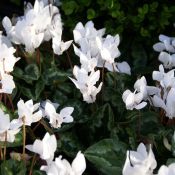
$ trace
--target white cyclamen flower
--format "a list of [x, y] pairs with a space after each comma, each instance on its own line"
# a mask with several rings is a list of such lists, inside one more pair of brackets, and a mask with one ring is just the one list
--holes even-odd
[[171, 53], [175, 53], [175, 38], [166, 36], [164, 35], [159, 35], [159, 40], [162, 41], [153, 45], [154, 50], [158, 52], [161, 52], [165, 50]]
[[15, 64], [20, 58], [16, 58], [14, 55], [15, 51], [16, 51], [13, 47], [9, 47], [5, 44], [4, 43], [0, 43], [0, 67], [1, 71], [8, 72], [12, 72]]
[[118, 34], [115, 36], [107, 35], [107, 37], [103, 39], [98, 37], [96, 39], [97, 45], [100, 51], [101, 57], [103, 60], [111, 64], [114, 63], [114, 59], [120, 56], [120, 50], [119, 52], [118, 47], [120, 40], [119, 41], [119, 36]]
[[[81, 52], [80, 53], [80, 58], [81, 68], [85, 69], [88, 73], [89, 72], [94, 71], [94, 70], [97, 65], [97, 59], [95, 58], [91, 58], [90, 55], [86, 55]], [[75, 46], [74, 47], [75, 49]]]
[[61, 110], [60, 113], [57, 113], [56, 110], [58, 106], [58, 104], [54, 103], [50, 102], [52, 101], [47, 100], [46, 101], [41, 103], [41, 108], [39, 109], [41, 109], [43, 113], [43, 117], [45, 117], [45, 116], [49, 119], [49, 123], [50, 123], [52, 127], [56, 128], [61, 127], [61, 124], [64, 123], [68, 123], [73, 122], [73, 117], [71, 115], [74, 109], [73, 107], [66, 107]]
[[163, 66], [164, 65], [160, 65], [159, 67], [159, 71], [153, 71], [152, 77], [154, 81], [155, 80], [158, 81], [163, 88], [166, 89], [171, 87], [175, 87], [175, 78], [174, 74], [175, 70], [174, 69], [169, 71], [170, 72], [165, 73]]
[[56, 150], [57, 146], [57, 141], [55, 135], [51, 135], [48, 133], [47, 132], [42, 140], [36, 139], [33, 144], [34, 145], [26, 145], [26, 149], [30, 150], [31, 151], [40, 155], [41, 159], [43, 159], [47, 161], [48, 163], [52, 161], [54, 157], [54, 154]]
[[159, 62], [160, 60], [163, 64], [165, 68], [170, 69], [175, 66], [175, 54], [170, 55], [170, 54], [165, 52], [161, 52], [158, 59], [159, 59]]
[[14, 142], [15, 138], [15, 135], [20, 131], [19, 127], [14, 128], [14, 126], [13, 128], [10, 122], [10, 118], [9, 115], [4, 113], [0, 107], [0, 141]]
[[86, 163], [84, 155], [79, 151], [76, 156], [76, 157], [73, 161], [71, 165], [70, 164], [67, 160], [63, 159], [62, 160], [62, 156], [60, 156], [46, 166], [41, 166], [43, 167], [39, 168], [47, 173], [47, 175], [82, 175], [86, 168]]
[[143, 143], [140, 143], [137, 149], [137, 151], [127, 151], [127, 155], [124, 167], [123, 168], [123, 175], [151, 175], [153, 174], [153, 170], [156, 168], [157, 164], [156, 160], [155, 159], [154, 155], [152, 151], [151, 146], [150, 146], [148, 151]]
[[44, 1], [36, 0], [33, 8], [32, 6], [26, 10], [24, 16], [20, 17], [17, 21], [15, 25], [16, 26], [12, 26], [10, 19], [6, 16], [3, 21], [3, 25], [9, 38], [16, 44], [21, 44], [25, 45], [25, 50], [30, 53], [33, 53], [40, 45], [45, 39], [49, 39], [51, 38], [50, 34], [48, 37], [48, 28], [51, 26], [52, 16], [59, 12], [58, 8], [50, 4], [48, 5], [43, 2]]
[[98, 30], [94, 28], [94, 23], [92, 21], [88, 21], [85, 25], [84, 27], [80, 21], [76, 26], [74, 30], [73, 31], [75, 44], [76, 43], [81, 47], [78, 49], [74, 50], [76, 55], [80, 56], [80, 53], [78, 52], [81, 52], [86, 55], [90, 55], [91, 58], [95, 58], [98, 59], [99, 51], [96, 41], [96, 37], [100, 37], [100, 38], [104, 35], [105, 31], [105, 29], [102, 29]]
[[162, 110], [163, 108], [165, 112], [167, 117], [171, 118], [171, 119], [175, 117], [175, 107], [174, 109], [175, 103], [175, 88], [171, 88], [168, 92], [166, 98], [164, 99], [163, 100], [160, 96], [154, 95], [152, 99], [153, 106], [162, 108]]
[[[42, 111], [40, 110], [37, 109], [39, 109], [39, 105], [41, 104], [38, 103], [34, 105], [33, 102], [33, 100], [28, 100], [28, 101], [24, 103], [25, 102], [21, 99], [17, 104], [18, 109], [19, 121], [20, 122], [23, 124], [30, 126], [32, 123], [37, 122], [42, 118]], [[37, 113], [36, 110], [38, 110]]]
[[122, 98], [126, 106], [126, 109], [131, 110], [135, 109], [133, 108], [137, 109], [141, 109], [144, 108], [147, 104], [147, 102], [143, 101], [142, 103], [142, 101], [144, 98], [144, 94], [142, 92], [136, 93], [136, 89], [133, 94], [130, 90], [126, 90], [126, 92], [125, 90], [122, 96]]
[[99, 79], [100, 77], [100, 71], [94, 71], [89, 74], [91, 75], [88, 75], [88, 73], [85, 69], [81, 68], [81, 70], [78, 66], [74, 66], [73, 73], [76, 79], [70, 78], [83, 95], [83, 99], [88, 103], [93, 103], [96, 99], [96, 95], [100, 92], [102, 85], [102, 81], [97, 88], [95, 85]]
[[134, 85], [134, 89], [138, 91], [136, 92], [141, 92], [143, 95], [144, 100], [147, 100], [149, 96], [157, 94], [160, 94], [160, 89], [156, 87], [152, 86], [147, 86], [147, 82], [145, 77], [143, 75], [141, 78], [136, 81]]
[[4, 73], [2, 74], [1, 75], [1, 81], [0, 79], [1, 86], [0, 93], [2, 93], [11, 94], [14, 88], [15, 88], [15, 84], [13, 80], [13, 76], [12, 76], [8, 74]]
[[105, 33], [105, 29], [96, 30], [94, 26], [94, 23], [92, 21], [88, 21], [85, 25], [84, 27], [83, 24], [80, 22], [78, 23], [73, 31], [74, 37], [74, 41], [79, 44], [80, 44], [81, 40], [85, 38], [88, 40], [95, 40], [95, 39], [97, 36], [102, 37]]

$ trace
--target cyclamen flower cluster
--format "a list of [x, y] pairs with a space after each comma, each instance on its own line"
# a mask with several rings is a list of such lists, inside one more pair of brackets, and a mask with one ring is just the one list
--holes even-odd
[[171, 119], [175, 117], [175, 107], [174, 109], [175, 103], [175, 69], [173, 69], [167, 72], [165, 72], [164, 68], [169, 68], [173, 67], [173, 56], [170, 62], [170, 60], [167, 56], [160, 60], [160, 56], [162, 58], [162, 54], [166, 54], [162, 50], [165, 50], [171, 53], [175, 51], [174, 45], [175, 41], [174, 38], [170, 38], [160, 34], [159, 38], [161, 42], [154, 45], [153, 47], [156, 51], [160, 51], [161, 53], [159, 56], [159, 61], [163, 60], [164, 65], [159, 65], [159, 71], [153, 71], [152, 76], [153, 80], [157, 81], [157, 87], [151, 86], [147, 86], [146, 80], [145, 77], [140, 78], [142, 79], [137, 80], [134, 86], [135, 90], [133, 94], [130, 90], [126, 90], [123, 94], [122, 98], [126, 105], [126, 108], [130, 110], [136, 109], [140, 109], [145, 107], [147, 103], [146, 101], [149, 101], [150, 105], [161, 108], [164, 110], [166, 116], [170, 118]]
[[118, 48], [119, 42], [119, 35], [114, 36], [108, 35], [104, 39], [103, 35], [105, 34], [105, 29], [96, 30], [92, 21], [88, 21], [85, 26], [80, 22], [78, 23], [73, 31], [75, 43], [79, 45], [79, 48], [74, 45], [74, 51], [76, 55], [80, 57], [80, 59], [81, 67], [75, 66], [73, 70], [73, 73], [76, 79], [74, 79], [70, 78], [83, 95], [83, 99], [88, 103], [93, 103], [96, 99], [96, 95], [100, 92], [102, 85], [102, 83], [103, 82], [99, 83], [98, 87], [95, 87], [95, 84], [99, 81], [100, 77], [100, 71], [95, 69], [103, 67], [106, 68], [110, 71], [125, 73], [130, 75], [130, 66], [125, 62], [120, 63], [116, 62], [115, 63], [115, 58], [119, 57], [120, 56], [120, 52]]
[[[144, 144], [142, 143], [140, 143], [137, 149], [137, 151], [127, 151], [127, 155], [125, 163], [123, 169], [123, 175], [154, 175], [153, 172], [154, 170], [157, 166], [157, 162], [156, 162], [154, 154], [150, 144], [148, 151], [146, 148]], [[173, 163], [168, 166], [168, 167], [164, 165], [161, 166], [159, 170], [157, 175], [173, 175], [175, 172], [175, 163]]]
[[158, 60], [161, 61], [166, 69], [170, 69], [175, 66], [175, 38], [173, 37], [169, 37], [164, 35], [160, 35], [159, 38], [160, 42], [155, 44], [153, 47], [155, 51], [160, 52]]
[[63, 159], [62, 160], [62, 156], [55, 158], [55, 161], [53, 161], [55, 152], [57, 147], [57, 141], [55, 135], [49, 135], [49, 133], [46, 133], [42, 141], [37, 139], [33, 144], [34, 145], [26, 145], [26, 148], [31, 151], [35, 153], [39, 154], [41, 159], [46, 160], [47, 164], [48, 165], [42, 165], [40, 169], [44, 171], [49, 175], [82, 175], [86, 168], [86, 162], [83, 154], [79, 151], [72, 163], [70, 166], [70, 164], [67, 160]]
[[[73, 122], [73, 118], [71, 115], [74, 109], [73, 107], [67, 107], [63, 108], [60, 112], [60, 114], [56, 113], [56, 111], [52, 103], [49, 101], [43, 102], [41, 102], [46, 104], [44, 109], [40, 107], [40, 103], [33, 104], [33, 100], [28, 100], [28, 101], [24, 103], [25, 102], [21, 99], [17, 104], [18, 110], [18, 119], [13, 119], [10, 123], [10, 118], [8, 114], [4, 114], [4, 113], [0, 107], [0, 141], [4, 141], [7, 140], [7, 142], [14, 142], [15, 140], [15, 136], [21, 129], [21, 125], [31, 126], [31, 124], [37, 122], [43, 117], [47, 116], [50, 121], [51, 126], [55, 128], [61, 127], [62, 122], [63, 123], [68, 123]], [[54, 112], [53, 109], [53, 107], [54, 108]]]
[[13, 76], [10, 75], [10, 72], [12, 72], [15, 64], [20, 58], [16, 58], [14, 55], [15, 51], [16, 51], [7, 37], [3, 36], [1, 32], [0, 35], [0, 81], [1, 85], [0, 92], [1, 93], [11, 94], [14, 88], [15, 88], [15, 84], [13, 80]]
[[4, 17], [3, 21], [2, 22], [3, 26], [6, 30], [7, 36], [14, 44], [21, 44], [25, 46], [26, 53], [27, 52], [32, 53], [40, 46], [42, 42], [51, 40], [52, 38], [52, 46], [54, 53], [60, 55], [66, 50], [67, 50], [70, 45], [72, 41], [69, 41], [65, 43], [61, 40], [62, 32], [62, 26], [60, 13], [58, 8], [50, 3], [49, 5], [48, 2], [50, 1], [40, 0], [36, 0], [34, 6], [32, 6], [29, 2], [26, 6], [26, 8], [23, 16], [16, 18], [16, 22], [12, 23], [8, 17]]
[[135, 91], [133, 93], [129, 90], [124, 91], [123, 95], [122, 96], [124, 103], [125, 101], [126, 107], [127, 109], [132, 110], [135, 108], [136, 109], [140, 109], [146, 106], [147, 104], [146, 100], [151, 101], [151, 96], [156, 94], [160, 94], [160, 89], [156, 87], [152, 86], [147, 86], [147, 84], [146, 80], [144, 76], [143, 76], [135, 82], [134, 87]]

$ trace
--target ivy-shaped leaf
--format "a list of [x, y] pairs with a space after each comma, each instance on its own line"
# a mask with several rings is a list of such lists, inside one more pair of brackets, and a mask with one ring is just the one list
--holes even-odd
[[85, 152], [85, 157], [99, 170], [106, 175], [113, 175], [122, 174], [122, 169], [125, 159], [125, 157], [126, 145], [119, 141], [120, 140], [108, 139], [104, 139], [96, 143], [88, 148]]

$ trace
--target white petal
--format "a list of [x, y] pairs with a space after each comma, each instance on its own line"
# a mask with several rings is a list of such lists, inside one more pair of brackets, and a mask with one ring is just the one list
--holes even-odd
[[134, 107], [138, 110], [144, 108], [147, 104], [147, 102], [143, 102], [141, 103]]
[[128, 63], [124, 61], [125, 62], [117, 63], [117, 65], [119, 72], [124, 73], [130, 75], [131, 75], [131, 69]]
[[86, 163], [84, 155], [79, 151], [76, 156], [72, 163], [72, 168], [75, 174], [78, 175], [82, 175], [83, 171], [84, 172], [86, 168]]
[[157, 43], [153, 45], [153, 49], [158, 52], [163, 52], [161, 51], [165, 50], [165, 46], [164, 43], [158, 42], [160, 43]]
[[10, 32], [10, 31], [12, 27], [12, 25], [10, 20], [7, 16], [3, 18], [2, 23], [2, 24], [5, 29], [7, 33]]

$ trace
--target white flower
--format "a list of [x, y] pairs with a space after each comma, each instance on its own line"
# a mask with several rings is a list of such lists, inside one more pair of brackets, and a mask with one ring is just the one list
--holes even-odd
[[175, 53], [175, 38], [166, 36], [164, 35], [159, 35], [159, 40], [162, 41], [153, 45], [154, 50], [158, 52], [161, 52], [165, 50], [172, 53]]
[[55, 54], [60, 55], [66, 50], [69, 48], [72, 42], [72, 40], [65, 42], [61, 41], [60, 38], [56, 37], [53, 37], [52, 42], [52, 47]]
[[158, 172], [158, 175], [174, 175], [175, 173], [175, 163], [173, 163], [168, 166], [164, 166], [166, 165], [161, 166]]
[[110, 64], [114, 63], [114, 60], [115, 58], [120, 56], [120, 50], [119, 52], [118, 47], [120, 40], [119, 41], [119, 36], [118, 34], [115, 36], [107, 35], [107, 37], [103, 39], [98, 37], [96, 39], [97, 45], [100, 51], [101, 57], [104, 60], [110, 63]]
[[52, 127], [56, 128], [61, 127], [61, 124], [64, 123], [68, 123], [73, 122], [73, 117], [71, 115], [74, 109], [73, 107], [66, 107], [61, 110], [60, 113], [57, 113], [56, 110], [58, 106], [58, 104], [54, 103], [50, 102], [52, 101], [47, 100], [46, 101], [41, 103], [41, 108], [39, 109], [41, 109], [43, 113], [43, 117], [45, 116], [49, 119], [49, 123], [50, 123]]
[[152, 99], [153, 106], [162, 108], [166, 112], [166, 116], [172, 119], [173, 118], [175, 117], [175, 107], [174, 109], [175, 103], [175, 88], [171, 88], [168, 92], [167, 95], [168, 96], [164, 99], [163, 100], [160, 96], [154, 95]]
[[145, 107], [147, 104], [146, 100], [150, 101], [151, 104], [151, 96], [156, 95], [160, 95], [161, 90], [159, 88], [152, 86], [147, 86], [147, 82], [144, 76], [143, 76], [135, 82], [134, 87], [135, 91], [133, 93], [129, 90], [127, 90], [123, 93], [122, 98], [125, 104], [126, 104], [126, 108], [130, 110], [136, 109], [140, 109]]
[[13, 70], [15, 63], [21, 58], [16, 58], [14, 55], [14, 54], [16, 50], [11, 46], [12, 47], [8, 47], [5, 43], [1, 42], [3, 43], [0, 43], [0, 69], [2, 73], [2, 71], [6, 72], [10, 72], [13, 71]]
[[134, 85], [134, 89], [138, 91], [136, 92], [141, 92], [143, 95], [144, 100], [147, 100], [149, 96], [156, 94], [160, 94], [160, 89], [156, 87], [152, 86], [147, 86], [147, 82], [144, 76], [141, 77], [141, 78], [136, 81]]
[[74, 66], [73, 73], [76, 79], [71, 78], [69, 77], [73, 82], [75, 85], [80, 91], [83, 95], [83, 99], [88, 103], [93, 103], [96, 99], [96, 95], [100, 92], [102, 85], [102, 81], [97, 88], [95, 85], [99, 79], [100, 77], [100, 70], [91, 72], [88, 76], [88, 72], [85, 69], [81, 68], [81, 70], [78, 66]]
[[79, 44], [80, 44], [80, 42], [83, 38], [87, 38], [87, 39], [92, 41], [93, 39], [94, 41], [97, 36], [102, 37], [105, 33], [105, 29], [96, 30], [94, 27], [94, 23], [92, 21], [88, 21], [84, 27], [83, 24], [80, 22], [78, 23], [73, 31], [74, 37], [74, 41]]
[[131, 110], [135, 109], [133, 108], [137, 109], [141, 109], [144, 108], [147, 104], [147, 102], [143, 101], [142, 103], [142, 101], [144, 98], [144, 96], [142, 92], [136, 93], [136, 89], [133, 94], [130, 90], [126, 90], [126, 92], [125, 90], [122, 96], [122, 98], [126, 106], [126, 109]]
[[34, 105], [33, 104], [33, 100], [28, 100], [28, 101], [24, 103], [25, 102], [21, 99], [17, 104], [18, 110], [19, 120], [23, 122], [23, 124], [30, 126], [32, 123], [37, 122], [42, 118], [42, 111], [40, 110], [36, 112], [35, 112], [39, 107], [39, 103], [38, 103]]
[[159, 67], [159, 71], [153, 71], [152, 77], [154, 81], [155, 80], [159, 82], [160, 82], [160, 84], [163, 88], [168, 89], [166, 88], [174, 87], [175, 85], [175, 80], [174, 71], [175, 71], [174, 69], [169, 71], [170, 72], [165, 73], [163, 66], [164, 65], [160, 65]]
[[137, 149], [137, 151], [127, 151], [127, 156], [124, 167], [123, 168], [123, 175], [151, 175], [153, 174], [153, 170], [156, 168], [157, 164], [156, 160], [155, 159], [154, 155], [152, 151], [151, 147], [150, 145], [148, 152], [146, 149], [145, 145], [142, 143], [140, 143]]
[[0, 107], [0, 141], [14, 142], [15, 138], [15, 135], [20, 131], [19, 127], [14, 128], [14, 126], [13, 128], [10, 122], [10, 118], [9, 115], [4, 113]]
[[81, 52], [80, 53], [80, 58], [81, 68], [85, 69], [88, 73], [89, 72], [94, 71], [94, 70], [97, 65], [97, 59], [95, 58], [91, 58], [90, 55], [86, 55]]
[[15, 87], [14, 81], [13, 80], [13, 76], [12, 76], [8, 74], [1, 74], [1, 81], [0, 79], [1, 86], [0, 93], [2, 93], [11, 94], [13, 90]]
[[60, 112], [59, 115], [62, 119], [64, 124], [65, 123], [68, 123], [73, 122], [73, 117], [70, 115], [73, 113], [74, 109], [73, 107], [67, 107], [63, 108]]
[[46, 116], [50, 116], [54, 114], [55, 112], [56, 114], [56, 110], [59, 106], [59, 104], [57, 103], [53, 103], [49, 100], [45, 100], [47, 101], [42, 101], [40, 105], [40, 108], [39, 108], [42, 112], [42, 116], [45, 117]]
[[24, 16], [23, 16], [19, 18], [14, 26], [13, 27], [9, 18], [5, 17], [3, 21], [3, 25], [6, 31], [7, 35], [11, 40], [13, 42], [16, 44], [21, 44], [25, 45], [25, 50], [30, 53], [33, 53], [40, 45], [44, 40], [49, 40], [51, 37], [50, 32], [48, 31], [51, 26], [52, 17], [57, 13], [59, 12], [58, 8], [49, 4], [49, 5], [45, 3], [42, 1], [36, 0], [33, 8], [30, 4], [30, 6], [25, 12]]
[[52, 47], [55, 54], [60, 55], [66, 50], [69, 48], [72, 42], [72, 40], [65, 42], [63, 42], [61, 38], [62, 36], [62, 26], [61, 17], [59, 11], [54, 14], [53, 13], [53, 17], [51, 23], [51, 24], [48, 28], [48, 29], [45, 33], [45, 40], [49, 40], [51, 36], [52, 40]]
[[170, 69], [175, 66], [175, 54], [173, 54], [171, 55], [165, 52], [161, 52], [158, 59], [162, 62], [165, 68]]
[[57, 145], [57, 141], [55, 135], [51, 135], [48, 133], [47, 132], [42, 140], [36, 139], [33, 144], [34, 145], [26, 145], [26, 149], [30, 150], [31, 151], [40, 155], [41, 159], [43, 159], [47, 161], [47, 162], [51, 162], [53, 160], [55, 151], [56, 151]]
[[71, 166], [70, 164], [67, 160], [63, 159], [62, 160], [62, 156], [59, 156], [59, 157], [55, 159], [56, 160], [52, 162], [46, 166], [41, 166], [43, 167], [39, 168], [47, 173], [47, 175], [83, 175], [81, 174], [85, 171], [86, 167], [86, 163], [84, 155], [79, 151], [77, 154], [75, 159], [73, 161]]
[[5, 132], [6, 131], [10, 128], [10, 119], [9, 115], [4, 113], [0, 107], [0, 134]]
[[11, 75], [8, 74], [12, 71], [13, 71], [15, 63], [21, 58], [16, 58], [14, 55], [15, 51], [16, 51], [12, 46], [10, 42], [7, 37], [6, 37], [1, 34], [0, 35], [0, 80], [1, 86], [0, 93], [4, 93], [11, 94], [14, 88], [15, 88], [15, 84]]
[[100, 37], [100, 38], [104, 35], [105, 31], [105, 29], [96, 30], [94, 27], [94, 23], [91, 21], [90, 21], [86, 23], [84, 27], [81, 22], [78, 23], [73, 31], [74, 36], [74, 40], [80, 47], [80, 48], [76, 50], [74, 49], [76, 55], [80, 55], [79, 51], [81, 51], [83, 54], [88, 55], [92, 58], [94, 58], [98, 59], [99, 51], [96, 41], [96, 37]]

